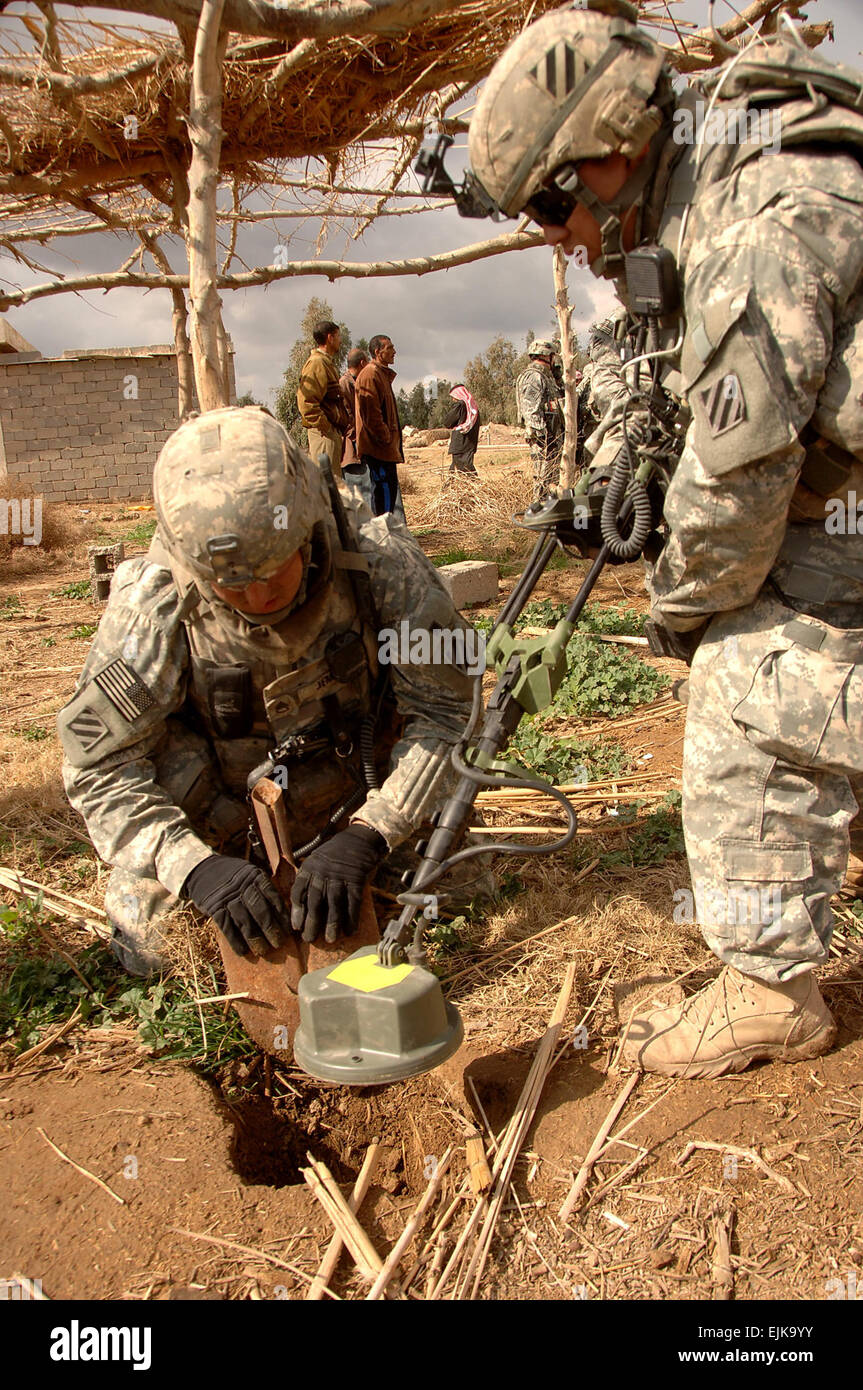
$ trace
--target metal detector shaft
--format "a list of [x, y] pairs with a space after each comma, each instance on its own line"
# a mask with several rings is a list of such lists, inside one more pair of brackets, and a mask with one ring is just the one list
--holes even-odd
[[[404, 945], [417, 913], [428, 901], [428, 890], [440, 875], [441, 867], [450, 856], [468, 827], [480, 785], [475, 777], [462, 775], [452, 793], [435, 819], [434, 828], [427, 842], [417, 847], [424, 856], [413, 876], [409, 890], [400, 897], [406, 901], [400, 917], [388, 924], [379, 948], [381, 963], [390, 967], [407, 956], [413, 963], [421, 963], [424, 955], [418, 933], [412, 947], [405, 952]], [[513, 688], [522, 676], [522, 664], [518, 653], [513, 653], [490, 698], [481, 731], [473, 743], [473, 761], [489, 765], [503, 752], [526, 711], [513, 692]], [[556, 542], [549, 532], [538, 538], [521, 580], [507, 602], [495, 627], [514, 621], [524, 607], [556, 548]], [[574, 626], [609, 558], [610, 548], [605, 543], [592, 563], [563, 621]]]

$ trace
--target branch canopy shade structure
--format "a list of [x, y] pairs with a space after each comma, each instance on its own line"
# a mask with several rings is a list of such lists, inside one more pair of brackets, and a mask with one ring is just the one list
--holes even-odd
[[[243, 288], [291, 272], [251, 268], [229, 279], [225, 274], [235, 249], [228, 232], [240, 221], [264, 219], [271, 204], [274, 233], [283, 237], [282, 215], [342, 220], [357, 235], [406, 191], [399, 186], [427, 129], [466, 130], [461, 113], [449, 111], [488, 71], [525, 22], [555, 8], [556, 0], [491, 0], [491, 4], [438, 0], [347, 0], [341, 4], [277, 5], [266, 0], [224, 0], [218, 227], [225, 252], [218, 288]], [[72, 235], [129, 234], [121, 255], [152, 259], [153, 269], [138, 279], [120, 264], [92, 277], [68, 273], [68, 290], [125, 285], [184, 289], [184, 266], [172, 266], [157, 237], [185, 232], [191, 145], [189, 125], [192, 61], [203, 0], [108, 0], [117, 20], [108, 24], [85, 18], [86, 7], [44, 3], [0, 15], [0, 146], [7, 154], [0, 180], [1, 245], [26, 265], [64, 281], [55, 269], [41, 265], [24, 246]], [[683, 20], [673, 26], [663, 0], [642, 0], [642, 17], [660, 26], [674, 64], [684, 72], [714, 65], [725, 57], [725, 45], [705, 31], [695, 35]], [[371, 263], [369, 274], [420, 273], [460, 263], [456, 257], [423, 257], [414, 231], [410, 239], [411, 263]], [[770, 23], [781, 0], [757, 0], [744, 11], [752, 23]], [[826, 23], [805, 25], [804, 36], [813, 47], [832, 27]], [[741, 34], [747, 27], [734, 17], [718, 28], [725, 40]], [[412, 197], [425, 212], [450, 200], [418, 195], [411, 180]], [[11, 289], [0, 309], [26, 303], [28, 296]], [[371, 198], [338, 190], [373, 185]], [[339, 262], [328, 261], [320, 273], [342, 274]], [[500, 247], [536, 244], [535, 235]], [[312, 172], [299, 161], [320, 161]]]

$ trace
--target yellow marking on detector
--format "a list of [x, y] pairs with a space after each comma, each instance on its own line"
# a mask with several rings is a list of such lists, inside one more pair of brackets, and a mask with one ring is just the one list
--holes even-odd
[[355, 960], [345, 960], [328, 973], [327, 978], [347, 985], [362, 992], [374, 992], [398, 984], [408, 976], [414, 968], [411, 964], [401, 964], [391, 968], [382, 966], [377, 954], [370, 954]]

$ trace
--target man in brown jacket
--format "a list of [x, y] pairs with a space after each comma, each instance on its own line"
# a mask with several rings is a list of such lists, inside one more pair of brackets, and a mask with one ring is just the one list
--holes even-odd
[[356, 422], [355, 401], [356, 379], [360, 371], [369, 363], [368, 353], [357, 347], [348, 354], [346, 372], [339, 378], [339, 386], [344, 407], [348, 418], [345, 430], [342, 464], [343, 468], [351, 464], [359, 464], [360, 460], [356, 448]]
[[357, 375], [355, 386], [356, 424], [356, 449], [362, 463], [369, 468], [373, 497], [373, 515], [392, 512], [404, 520], [404, 513], [398, 483], [397, 464], [403, 461], [401, 428], [392, 383], [396, 375], [391, 367], [396, 351], [391, 339], [385, 335], [375, 335], [369, 342], [371, 360]]
[[341, 463], [344, 431], [347, 423], [339, 382], [337, 359], [341, 344], [341, 337], [338, 325], [331, 321], [321, 321], [313, 330], [314, 347], [301, 372], [297, 397], [298, 410], [308, 433], [308, 452], [316, 462], [320, 451], [327, 453], [335, 478], [341, 478]]

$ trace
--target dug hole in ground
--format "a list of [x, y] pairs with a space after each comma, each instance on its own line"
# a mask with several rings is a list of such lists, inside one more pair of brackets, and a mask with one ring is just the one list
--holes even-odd
[[[433, 963], [466, 1021], [465, 1046], [439, 1070], [403, 1085], [352, 1090], [317, 1083], [261, 1053], [243, 1036], [229, 1003], [195, 1004], [224, 989], [211, 932], [185, 915], [177, 921], [174, 972], [159, 983], [124, 976], [98, 938], [105, 872], [63, 795], [53, 720], [73, 688], [100, 612], [86, 594], [88, 542], [124, 539], [127, 555], [146, 549], [153, 513], [101, 504], [56, 510], [53, 548], [6, 555], [0, 577], [0, 675], [7, 693], [0, 719], [0, 859], [3, 887], [0, 901], [0, 1278], [25, 1275], [55, 1299], [306, 1298], [333, 1235], [333, 1219], [301, 1175], [310, 1158], [325, 1164], [346, 1199], [374, 1142], [380, 1152], [358, 1219], [380, 1262], [385, 1260], [439, 1175], [387, 1285], [388, 1297], [504, 1299], [832, 1299], [863, 1284], [863, 941], [854, 905], [837, 903], [837, 941], [820, 980], [840, 1033], [831, 1055], [808, 1063], [759, 1065], [718, 1083], [639, 1077], [615, 1066], [621, 1026], [643, 994], [696, 989], [717, 967], [681, 904], [689, 884], [678, 815], [684, 712], [669, 692], [685, 668], [647, 658], [641, 645], [603, 639], [636, 635], [647, 607], [639, 565], [604, 572], [553, 713], [523, 724], [515, 743], [524, 764], [572, 788], [580, 824], [575, 846], [563, 855], [498, 861], [501, 896], [491, 908], [431, 927]], [[402, 481], [408, 519], [427, 554], [438, 560], [494, 558], [502, 574], [498, 603], [469, 616], [490, 620], [515, 580], [530, 542], [508, 520], [530, 498], [525, 452], [511, 432], [477, 456], [482, 483], [445, 483], [445, 444], [410, 447]], [[538, 842], [561, 823], [551, 803], [534, 795], [491, 793], [479, 800], [486, 826]], [[561, 558], [538, 589], [525, 624], [542, 632], [576, 591], [585, 564]], [[340, 1298], [366, 1298], [373, 1274], [344, 1249], [326, 1284]], [[542, 1049], [552, 1063], [515, 1150], [504, 1139]], [[482, 1194], [483, 1155], [493, 1171], [500, 1138], [512, 1179]], [[569, 971], [572, 990], [553, 1048], [547, 1031]], [[375, 903], [384, 922], [395, 904], [379, 893]], [[578, 1177], [570, 1216], [559, 1214]]]

